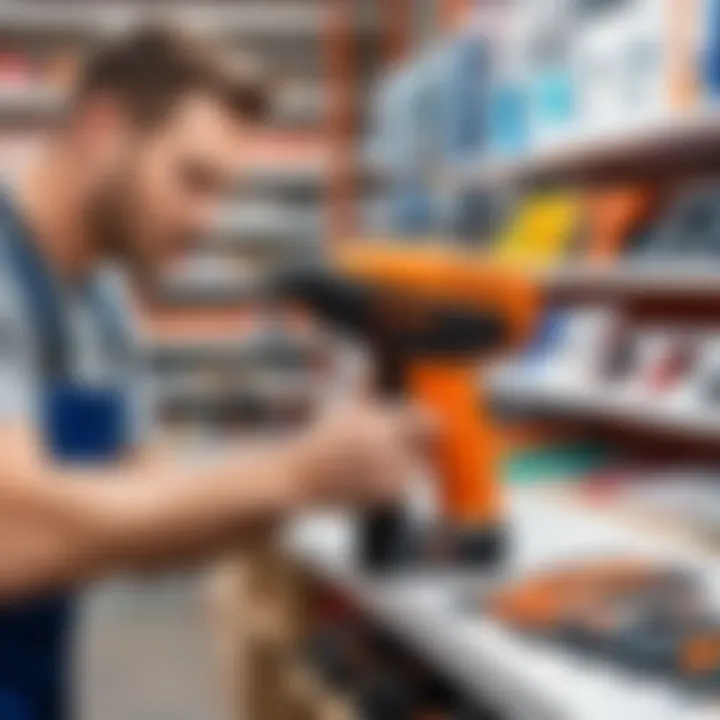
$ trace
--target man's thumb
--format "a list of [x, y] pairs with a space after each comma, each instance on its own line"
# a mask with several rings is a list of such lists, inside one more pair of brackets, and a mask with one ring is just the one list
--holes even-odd
[[425, 452], [436, 442], [442, 431], [438, 418], [425, 408], [415, 404], [409, 404], [399, 409], [399, 422], [402, 441], [407, 443], [413, 448]]

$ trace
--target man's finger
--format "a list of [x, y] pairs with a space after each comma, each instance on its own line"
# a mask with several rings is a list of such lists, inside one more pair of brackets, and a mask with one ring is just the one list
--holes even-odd
[[400, 436], [400, 441], [406, 444], [412, 449], [425, 452], [436, 442], [442, 431], [441, 426], [436, 416], [421, 406], [413, 404], [406, 404], [397, 409], [397, 419]]

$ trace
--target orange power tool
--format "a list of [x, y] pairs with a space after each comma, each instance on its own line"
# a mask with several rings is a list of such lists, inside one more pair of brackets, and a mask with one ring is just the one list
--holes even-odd
[[284, 296], [301, 302], [318, 316], [363, 338], [375, 353], [380, 391], [389, 395], [407, 394], [430, 409], [443, 428], [434, 463], [442, 500], [441, 523], [420, 539], [411, 537], [407, 516], [401, 507], [389, 508], [367, 517], [362, 528], [361, 548], [363, 563], [372, 568], [388, 568], [425, 558], [463, 563], [487, 563], [501, 555], [504, 544], [504, 513], [496, 442], [478, 390], [478, 360], [523, 342], [531, 332], [540, 302], [534, 285], [515, 270], [470, 256], [457, 249], [368, 244], [347, 246], [333, 256], [329, 265], [292, 270], [282, 276], [279, 286]]

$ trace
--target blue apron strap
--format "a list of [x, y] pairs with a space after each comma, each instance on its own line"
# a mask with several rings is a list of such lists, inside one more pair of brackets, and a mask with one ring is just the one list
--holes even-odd
[[33, 715], [23, 699], [16, 692], [0, 687], [0, 717], [4, 720], [34, 720]]
[[[32, 323], [37, 330], [40, 344], [41, 371], [45, 381], [72, 378], [72, 342], [65, 314], [62, 291], [46, 262], [39, 252], [29, 230], [6, 194], [0, 191], [0, 229], [4, 228], [3, 239], [7, 246], [8, 256], [20, 285]], [[87, 289], [87, 296], [99, 330], [104, 337], [106, 351], [114, 357], [123, 357], [129, 346], [129, 331], [112, 298], [95, 282], [89, 282]]]
[[[67, 660], [67, 641], [71, 623], [73, 603], [70, 597], [62, 596], [0, 606], [0, 720], [47, 720], [67, 720], [65, 697]], [[72, 340], [61, 287], [38, 250], [31, 233], [13, 206], [12, 198], [0, 191], [0, 238], [13, 275], [17, 280], [28, 315], [28, 320], [39, 341], [41, 381], [50, 396], [60, 387], [73, 383], [72, 360]], [[128, 336], [123, 320], [109, 293], [105, 294], [99, 284], [90, 282], [87, 287], [90, 308], [109, 352], [117, 354]]]
[[17, 212], [10, 198], [4, 193], [0, 193], [0, 226], [6, 231], [2, 233], [14, 275], [18, 281], [31, 322], [36, 329], [40, 344], [41, 371], [45, 381], [70, 375], [70, 336], [61, 307], [61, 293], [56, 281], [38, 250], [27, 227]]
[[103, 337], [105, 352], [115, 359], [124, 361], [129, 359], [130, 351], [134, 343], [131, 328], [116, 299], [101, 283], [94, 281], [89, 284], [88, 291], [89, 303], [97, 325]]

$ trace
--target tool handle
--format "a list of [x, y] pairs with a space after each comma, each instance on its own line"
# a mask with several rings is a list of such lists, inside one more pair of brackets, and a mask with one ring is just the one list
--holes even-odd
[[498, 459], [497, 437], [490, 417], [485, 408], [478, 389], [476, 364], [468, 361], [435, 360], [431, 361], [416, 361], [406, 369], [411, 396], [430, 410], [443, 428], [435, 448], [434, 464], [437, 477], [441, 479], [441, 500], [444, 519], [460, 529], [491, 527], [501, 524], [504, 507]]
[[[402, 506], [398, 504], [371, 511], [361, 520], [360, 537], [361, 563], [369, 569], [376, 570], [388, 568], [401, 561], [407, 549], [408, 535], [407, 519]], [[378, 389], [383, 396], [390, 398], [399, 397], [403, 394], [405, 382], [405, 374], [401, 355], [390, 346], [381, 343], [377, 348], [378, 368]]]

